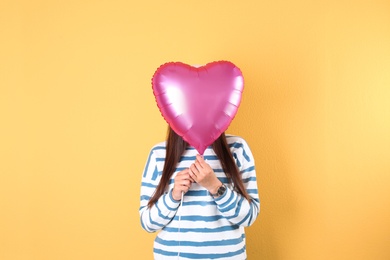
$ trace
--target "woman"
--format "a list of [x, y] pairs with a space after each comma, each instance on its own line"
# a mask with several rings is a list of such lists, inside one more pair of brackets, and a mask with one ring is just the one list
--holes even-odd
[[154, 259], [205, 259], [242, 260], [246, 259], [245, 238], [244, 228], [254, 223], [260, 211], [260, 204], [257, 187], [254, 159], [246, 142], [240, 137], [222, 134], [212, 145], [207, 148], [202, 157], [197, 153], [196, 149], [190, 146], [169, 127], [167, 141], [157, 144], [152, 148], [144, 170], [141, 187], [140, 210], [141, 226], [148, 232], [160, 231], [157, 236], [154, 243]]

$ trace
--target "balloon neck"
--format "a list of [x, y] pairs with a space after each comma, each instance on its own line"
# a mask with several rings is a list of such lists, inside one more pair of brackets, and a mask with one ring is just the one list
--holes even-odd
[[206, 148], [200, 148], [198, 149], [197, 150], [199, 155], [201, 155], [203, 157], [204, 152]]

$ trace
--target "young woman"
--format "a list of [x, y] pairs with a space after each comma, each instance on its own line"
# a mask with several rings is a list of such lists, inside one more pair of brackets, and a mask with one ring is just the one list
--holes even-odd
[[149, 232], [159, 231], [154, 243], [154, 259], [198, 259], [243, 260], [247, 258], [246, 252], [244, 228], [254, 223], [260, 211], [260, 203], [258, 193], [254, 161], [252, 154], [246, 142], [241, 137], [222, 134], [212, 145], [207, 148], [202, 157], [197, 153], [196, 149], [190, 146], [168, 126], [168, 134], [166, 142], [159, 143], [152, 148], [147, 161], [142, 178], [140, 204], [140, 215], [142, 228]]

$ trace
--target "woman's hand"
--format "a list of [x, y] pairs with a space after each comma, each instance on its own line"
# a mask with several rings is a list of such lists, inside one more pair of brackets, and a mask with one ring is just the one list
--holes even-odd
[[195, 162], [190, 166], [189, 170], [189, 174], [193, 180], [205, 188], [212, 194], [218, 193], [217, 192], [218, 188], [222, 185], [222, 183], [216, 176], [213, 170], [208, 163], [204, 161], [203, 157], [197, 154]]
[[191, 177], [189, 173], [189, 169], [184, 169], [186, 170], [183, 170], [178, 173], [177, 174], [174, 179], [174, 186], [172, 192], [172, 197], [176, 200], [178, 201], [182, 199], [181, 198], [182, 192], [185, 193], [188, 191], [191, 185], [194, 181]]

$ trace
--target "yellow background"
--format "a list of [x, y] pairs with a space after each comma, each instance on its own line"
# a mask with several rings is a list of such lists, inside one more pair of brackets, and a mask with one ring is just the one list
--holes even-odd
[[180, 61], [190, 64], [202, 64], [220, 59], [232, 61], [243, 70], [246, 84], [241, 107], [228, 132], [243, 136], [249, 143], [255, 155], [262, 208], [258, 221], [247, 230], [249, 260], [390, 259], [390, 4], [388, 0], [274, 1], [220, 1], [143, 1], [97, 0], [47, 1], [0, 0], [0, 260], [97, 260], [152, 259], [152, 246], [154, 235], [141, 230], [138, 213], [140, 180], [150, 147], [165, 138], [166, 125], [157, 108], [151, 89], [151, 77], [158, 66], [168, 61]]

